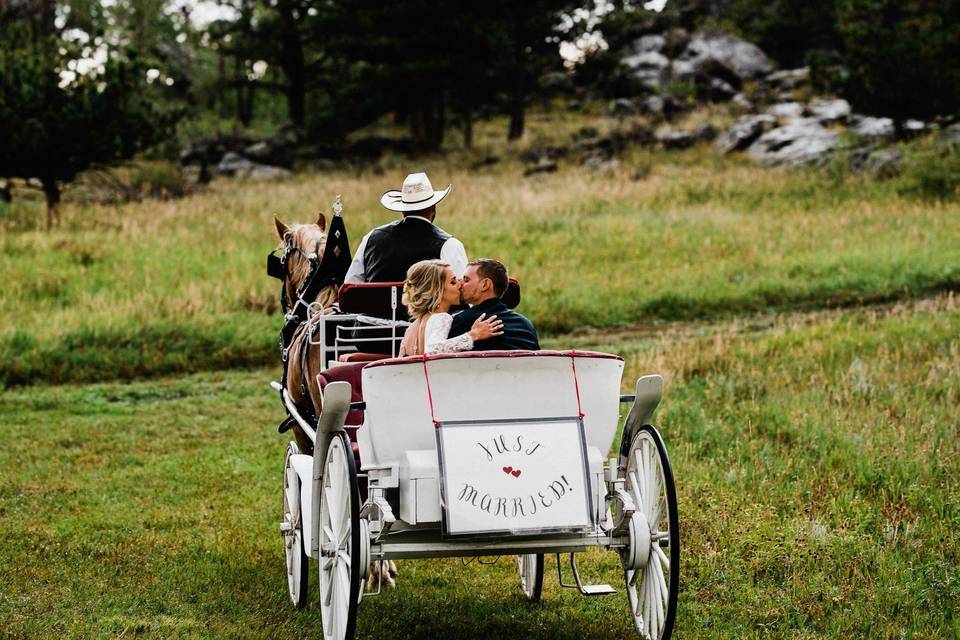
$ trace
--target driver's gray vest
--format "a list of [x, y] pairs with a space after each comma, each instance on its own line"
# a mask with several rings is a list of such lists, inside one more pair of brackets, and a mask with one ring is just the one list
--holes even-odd
[[374, 229], [368, 237], [363, 257], [365, 280], [369, 282], [393, 282], [405, 280], [408, 268], [421, 260], [439, 258], [443, 245], [451, 236], [426, 220], [404, 218], [397, 221]]

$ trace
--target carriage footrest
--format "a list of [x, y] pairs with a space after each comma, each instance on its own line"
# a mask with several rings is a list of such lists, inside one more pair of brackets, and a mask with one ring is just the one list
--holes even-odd
[[556, 554], [558, 575], [560, 586], [564, 588], [576, 588], [583, 596], [593, 596], [610, 595], [617, 592], [612, 586], [605, 584], [586, 585], [582, 583], [577, 566], [576, 561], [575, 553], [569, 553], [571, 570], [575, 581], [575, 584], [568, 584], [564, 582], [560, 554]]
[[582, 594], [587, 596], [608, 595], [616, 593], [616, 589], [609, 585], [605, 584], [599, 584], [597, 585], [581, 585], [580, 589], [579, 589]]

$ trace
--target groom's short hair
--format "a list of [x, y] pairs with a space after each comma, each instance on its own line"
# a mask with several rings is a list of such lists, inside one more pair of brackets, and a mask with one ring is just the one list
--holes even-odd
[[468, 266], [477, 266], [477, 273], [480, 278], [489, 278], [492, 282], [495, 295], [499, 298], [507, 290], [508, 280], [507, 270], [504, 264], [497, 260], [491, 259], [481, 258], [468, 263]]

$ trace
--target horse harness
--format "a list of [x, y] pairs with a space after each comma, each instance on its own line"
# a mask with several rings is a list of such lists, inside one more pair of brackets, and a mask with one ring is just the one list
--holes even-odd
[[[279, 345], [283, 369], [281, 381], [282, 388], [287, 388], [290, 348], [298, 328], [309, 319], [310, 305], [322, 288], [341, 284], [346, 271], [345, 266], [349, 266], [349, 245], [341, 215], [335, 214], [328, 235], [328, 242], [322, 259], [315, 253], [307, 254], [288, 240], [284, 242], [282, 255], [277, 255], [279, 248], [267, 254], [267, 275], [281, 280], [281, 306], [285, 314], [285, 322], [279, 336]], [[310, 270], [303, 283], [296, 292], [292, 305], [287, 295], [286, 282], [289, 275], [288, 260], [295, 251], [310, 263]], [[315, 424], [318, 419], [310, 403], [302, 408], [303, 417], [309, 422]], [[277, 429], [282, 433], [288, 430], [296, 423], [290, 412]], [[307, 349], [305, 344], [300, 350], [301, 370], [306, 371]], [[301, 376], [300, 385], [302, 396], [307, 397], [309, 392]], [[316, 325], [311, 323], [307, 328], [306, 341], [310, 339]], [[345, 255], [340, 246], [346, 247]]]

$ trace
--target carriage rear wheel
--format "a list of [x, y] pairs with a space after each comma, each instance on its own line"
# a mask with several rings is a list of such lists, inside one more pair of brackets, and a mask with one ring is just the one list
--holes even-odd
[[522, 554], [517, 556], [521, 587], [528, 601], [533, 602], [539, 602], [541, 598], [544, 572], [544, 558], [543, 554]]
[[283, 519], [280, 525], [280, 531], [283, 536], [289, 595], [292, 602], [296, 608], [301, 609], [306, 605], [308, 589], [308, 561], [303, 542], [302, 515], [300, 501], [300, 481], [291, 461], [292, 456], [299, 453], [296, 443], [291, 442], [286, 453], [284, 467], [283, 500]]
[[650, 425], [646, 425], [638, 431], [630, 446], [625, 482], [636, 508], [629, 521], [630, 546], [621, 553], [630, 608], [637, 629], [642, 638], [652, 640], [668, 640], [672, 634], [678, 597], [680, 544], [675, 485], [665, 445], [656, 429]]
[[334, 435], [326, 449], [320, 500], [319, 543], [320, 548], [319, 567], [321, 622], [325, 640], [346, 640], [354, 637], [361, 586], [361, 557], [359, 505], [359, 496], [353, 452], [345, 434], [341, 432]]

